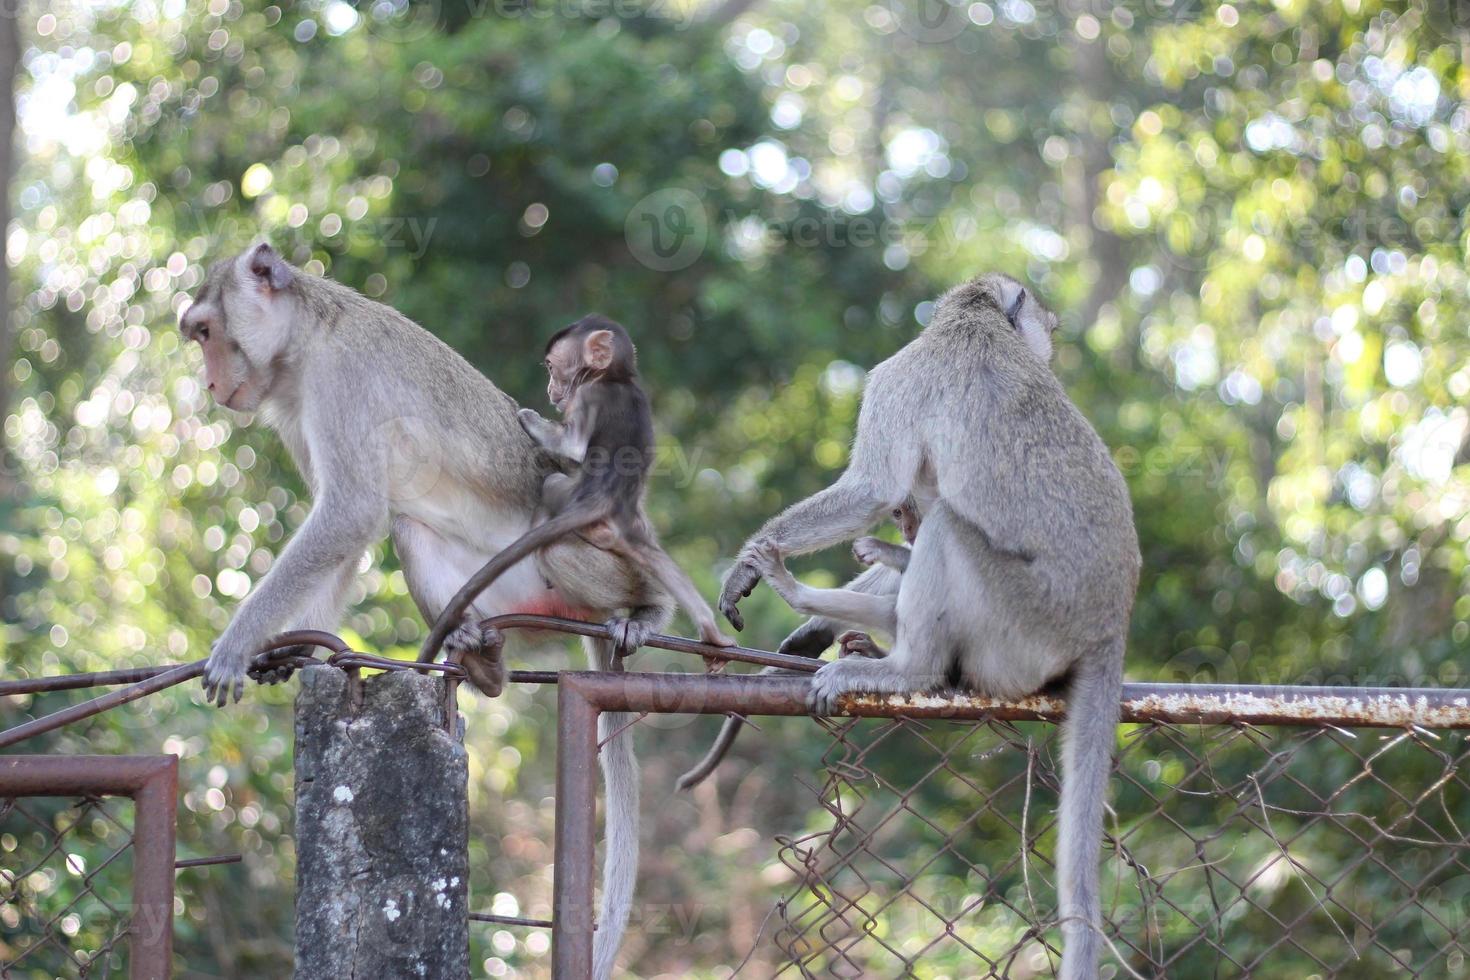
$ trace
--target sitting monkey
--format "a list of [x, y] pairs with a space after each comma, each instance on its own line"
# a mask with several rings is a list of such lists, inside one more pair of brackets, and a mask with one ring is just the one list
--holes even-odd
[[[518, 415], [523, 428], [541, 448], [576, 465], [574, 475], [551, 474], [544, 483], [543, 505], [552, 515], [486, 563], [445, 607], [425, 642], [421, 656], [432, 656], [448, 635], [458, 628], [475, 597], [518, 561], [562, 537], [576, 533], [595, 546], [638, 563], [660, 582], [692, 616], [705, 643], [731, 647], [735, 642], [719, 630], [712, 612], [686, 574], [657, 543], [642, 506], [655, 447], [648, 398], [638, 381], [635, 347], [623, 326], [595, 313], [561, 330], [549, 340], [544, 361], [549, 373], [548, 397], [566, 419], [564, 424], [551, 423], [532, 410], [523, 408]], [[497, 695], [504, 683], [504, 669], [495, 650], [465, 660], [471, 681], [486, 694]]]

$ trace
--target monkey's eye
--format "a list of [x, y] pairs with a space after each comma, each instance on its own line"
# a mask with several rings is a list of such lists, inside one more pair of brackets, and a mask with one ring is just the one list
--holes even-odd
[[892, 511], [892, 516], [896, 519], [901, 518], [902, 514], [901, 509], [896, 509]]
[[196, 337], [201, 342], [209, 340], [210, 332], [208, 326], [200, 326], [196, 331]]

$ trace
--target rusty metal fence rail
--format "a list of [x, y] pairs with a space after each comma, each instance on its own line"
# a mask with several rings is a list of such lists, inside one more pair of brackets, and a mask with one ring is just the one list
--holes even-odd
[[[1470, 938], [1470, 741], [1470, 691], [1267, 688], [1127, 684], [1104, 859], [1106, 962], [1118, 977], [1360, 977], [1465, 975]], [[1059, 961], [1052, 862], [1058, 782], [1054, 725], [1065, 705], [1045, 696], [1011, 704], [958, 695], [858, 699], [848, 704], [849, 717], [817, 720], [829, 744], [817, 773], [791, 772], [822, 817], [777, 837], [775, 852], [786, 873], [741, 976], [1052, 976]], [[576, 673], [560, 677], [553, 975], [586, 976], [591, 951], [596, 719], [599, 712], [804, 715], [806, 678]]]
[[[1470, 691], [1126, 684], [1105, 860], [1105, 926], [1113, 975], [1139, 977], [1464, 976], [1470, 944], [1470, 779]], [[776, 837], [776, 858], [786, 871], [741, 976], [1049, 976], [1057, 962], [1052, 856], [1058, 782], [1053, 727], [1066, 705], [1045, 694], [1008, 704], [966, 694], [847, 700], [843, 718], [820, 719], [827, 745], [817, 772], [792, 772], [820, 816]], [[169, 941], [172, 904], [174, 761], [142, 757], [0, 758], [0, 819], [18, 821], [37, 857], [18, 864], [22, 836], [0, 828], [0, 972], [25, 977], [44, 953], [61, 955], [64, 975], [108, 976], [126, 934], [132, 977], [166, 977]], [[559, 684], [553, 976], [590, 975], [599, 713], [805, 716], [804, 676], [521, 672], [512, 681]], [[0, 683], [0, 694], [130, 685], [0, 733], [1, 748], [199, 675], [204, 663]], [[456, 664], [414, 664], [356, 653], [329, 633], [277, 637], [271, 648], [313, 643], [332, 652], [325, 660], [276, 653], [262, 665], [327, 663], [346, 669], [431, 670], [444, 674], [449, 702], [462, 669]], [[677, 637], [654, 637], [650, 645], [706, 658], [707, 667], [733, 660], [811, 670], [816, 664], [743, 648], [714, 649]], [[87, 828], [127, 836], [88, 871], [68, 866], [67, 839]], [[66, 940], [75, 902], [96, 897], [114, 928], [88, 947]], [[602, 626], [531, 616], [491, 620], [491, 626], [602, 635]], [[102, 891], [97, 876], [131, 850], [134, 880], [131, 902]], [[56, 858], [81, 885], [70, 904], [36, 901]], [[132, 834], [104, 800], [107, 794], [133, 797]], [[76, 807], [35, 810], [35, 796], [67, 796]], [[550, 923], [478, 913], [471, 918], [524, 926]]]

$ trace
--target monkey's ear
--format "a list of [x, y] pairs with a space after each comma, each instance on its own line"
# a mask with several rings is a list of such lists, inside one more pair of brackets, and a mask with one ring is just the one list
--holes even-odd
[[261, 285], [275, 291], [285, 289], [294, 280], [294, 269], [267, 243], [262, 242], [253, 248], [249, 255], [248, 267], [253, 278]]
[[595, 370], [602, 371], [607, 369], [614, 360], [614, 338], [612, 332], [604, 329], [594, 331], [588, 334], [584, 341], [584, 358], [587, 365]]

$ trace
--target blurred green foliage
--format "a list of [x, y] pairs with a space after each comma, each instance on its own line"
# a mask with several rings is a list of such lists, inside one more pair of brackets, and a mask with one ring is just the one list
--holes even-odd
[[[394, 305], [446, 339], [524, 404], [541, 406], [538, 347], [555, 326], [594, 308], [627, 322], [636, 337], [672, 465], [652, 490], [654, 516], [674, 552], [711, 595], [720, 563], [767, 515], [830, 481], [845, 463], [863, 371], [916, 333], [940, 289], [989, 267], [1026, 277], [1063, 316], [1056, 370], [1111, 447], [1133, 490], [1145, 561], [1128, 672], [1135, 679], [1461, 685], [1470, 644], [1470, 281], [1465, 273], [1470, 147], [1465, 25], [1451, 5], [1344, 0], [1055, 4], [1021, 0], [944, 7], [789, 0], [604, 4], [571, 0], [260, 4], [141, 2], [25, 6], [16, 209], [6, 240], [16, 317], [0, 534], [0, 656], [10, 677], [198, 658], [307, 510], [304, 488], [274, 436], [208, 404], [172, 322], [208, 262], [266, 234], [295, 261]], [[243, 850], [246, 863], [180, 874], [179, 959], [190, 975], [279, 976], [289, 958], [291, 875], [289, 690], [252, 690], [248, 706], [215, 712], [192, 689], [148, 698], [27, 748], [55, 752], [178, 752], [184, 759], [180, 838], [185, 856]], [[737, 963], [754, 940], [776, 863], [767, 835], [816, 818], [780, 762], [808, 772], [824, 749], [806, 724], [743, 740], [715, 792], [668, 802], [664, 792], [715, 724], [666, 718], [648, 767], [647, 902], [702, 908], [697, 943], [668, 928], [634, 931], [628, 960], [643, 975]], [[544, 693], [514, 692], [495, 704], [466, 704], [473, 746], [474, 908], [547, 914], [553, 706]], [[353, 642], [368, 650], [408, 651], [422, 631], [389, 548], [368, 555], [349, 622]], [[473, 958], [489, 975], [546, 974], [545, 939], [475, 926]], [[748, 601], [749, 643], [773, 645], [797, 620], [765, 589]], [[706, 243], [671, 270], [649, 236], [678, 233]], [[855, 566], [836, 552], [802, 564], [812, 581], [834, 582]], [[57, 696], [0, 703], [3, 724], [72, 700]], [[962, 815], [965, 798], [932, 803]]]

